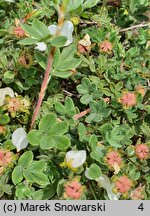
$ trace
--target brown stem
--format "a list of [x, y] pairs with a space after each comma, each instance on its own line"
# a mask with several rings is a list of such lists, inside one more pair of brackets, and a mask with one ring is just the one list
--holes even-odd
[[38, 101], [33, 115], [30, 128], [31, 129], [33, 128], [34, 124], [39, 112], [43, 99], [45, 95], [46, 90], [49, 83], [49, 78], [52, 66], [54, 54], [55, 53], [55, 49], [54, 46], [51, 50], [51, 51], [48, 58], [46, 71], [45, 72], [44, 79], [42, 83], [41, 88], [39, 95]]
[[[49, 83], [49, 79], [52, 66], [54, 54], [55, 54], [55, 50], [56, 50], [54, 46], [51, 50], [51, 51], [48, 58], [46, 71], [45, 72], [44, 79], [41, 86], [41, 91], [40, 91], [38, 100], [32, 119], [30, 129], [32, 129], [34, 125], [36, 119], [38, 115], [42, 102], [45, 95], [46, 90]], [[56, 35], [59, 34], [61, 28], [64, 22], [64, 7], [62, 3], [62, 6], [58, 8], [58, 26], [59, 28], [57, 30]]]
[[123, 32], [137, 28], [139, 28], [146, 27], [150, 25], [150, 21], [149, 23], [143, 23], [129, 27], [128, 28], [120, 29], [119, 32]]
[[80, 18], [80, 24], [84, 24], [93, 25], [91, 24], [95, 25], [93, 24], [98, 24], [98, 22], [91, 20], [81, 20]]
[[90, 108], [87, 109], [78, 114], [74, 115], [73, 119], [74, 118], [76, 120], [77, 120], [84, 116], [91, 111]]
[[[63, 26], [64, 20], [64, 11], [65, 9], [63, 3], [61, 7], [59, 7], [58, 12], [58, 27], [61, 28], [62, 24]], [[59, 29], [58, 32], [56, 33], [59, 33]]]

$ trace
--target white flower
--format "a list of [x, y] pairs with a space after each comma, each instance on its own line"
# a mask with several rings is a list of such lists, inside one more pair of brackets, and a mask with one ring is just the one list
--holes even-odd
[[[65, 44], [64, 45], [64, 46], [68, 46], [69, 45], [73, 42], [73, 38], [72, 34], [74, 29], [73, 24], [71, 21], [65, 21], [61, 28], [59, 30], [59, 27], [55, 25], [52, 25], [48, 26], [48, 27], [50, 34], [54, 36], [54, 34], [55, 36], [57, 32], [59, 32], [58, 35], [67, 37], [67, 40]], [[35, 48], [36, 49], [38, 49], [40, 51], [44, 51], [48, 48], [47, 47], [46, 43], [42, 42], [39, 42]]]
[[44, 51], [48, 48], [47, 47], [46, 43], [42, 42], [40, 42], [35, 45], [38, 45], [34, 48], [40, 51]]
[[5, 102], [5, 96], [8, 95], [11, 97], [14, 97], [14, 92], [11, 88], [7, 87], [5, 88], [0, 89], [0, 106], [3, 106]]
[[86, 168], [85, 172], [85, 176], [86, 178], [92, 180], [96, 180], [92, 178], [89, 176], [89, 168]]
[[5, 2], [10, 2], [11, 3], [16, 1], [14, 0], [5, 0]]
[[17, 152], [18, 152], [22, 149], [26, 148], [28, 145], [27, 134], [24, 129], [25, 128], [19, 128], [15, 130], [12, 135], [12, 141], [13, 145], [17, 148]]
[[86, 34], [83, 39], [78, 42], [78, 44], [82, 44], [81, 45], [86, 47], [88, 46], [91, 46], [91, 42], [90, 37], [88, 34]]
[[116, 194], [112, 192], [113, 185], [111, 184], [108, 177], [104, 175], [102, 175], [98, 178], [97, 179], [93, 179], [90, 177], [88, 171], [89, 173], [89, 168], [86, 168], [85, 174], [86, 178], [91, 179], [89, 180], [94, 180], [98, 182], [99, 186], [103, 187], [107, 192], [107, 194], [110, 200], [118, 200], [120, 196], [120, 193]]
[[86, 159], [86, 152], [85, 150], [81, 150], [77, 151], [75, 150], [71, 150], [73, 151], [68, 151], [66, 154], [65, 160], [68, 167], [75, 169], [81, 166], [82, 166]]
[[73, 41], [73, 39], [72, 34], [74, 29], [73, 24], [71, 21], [65, 21], [63, 25], [60, 30], [59, 30], [58, 26], [54, 25], [50, 25], [48, 28], [50, 32], [51, 35], [55, 35], [57, 31], [59, 31], [59, 35], [67, 37], [68, 40], [67, 41], [64, 46], [66, 46], [70, 45]]
[[101, 176], [97, 179], [95, 179], [99, 184], [101, 186], [107, 191], [107, 194], [110, 200], [118, 200], [120, 196], [120, 193], [116, 194], [112, 192], [113, 185], [111, 185], [108, 177], [104, 175]]

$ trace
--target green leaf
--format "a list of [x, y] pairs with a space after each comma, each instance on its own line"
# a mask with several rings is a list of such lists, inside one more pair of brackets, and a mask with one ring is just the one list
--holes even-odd
[[7, 184], [6, 183], [3, 187], [3, 192], [7, 194], [12, 195], [12, 187], [14, 186]]
[[66, 97], [65, 102], [65, 108], [66, 110], [68, 115], [70, 116], [74, 116], [76, 113], [76, 111], [73, 100], [69, 97]]
[[56, 124], [56, 115], [52, 113], [45, 115], [41, 120], [39, 124], [39, 129], [45, 132], [46, 132], [50, 131], [52, 127]]
[[129, 177], [133, 180], [137, 181], [140, 177], [141, 174], [140, 173], [137, 169], [131, 169], [129, 172]]
[[91, 101], [89, 105], [90, 105], [90, 109], [91, 109], [90, 115], [86, 117], [86, 121], [87, 123], [98, 122], [102, 121], [103, 119], [108, 117], [110, 114], [111, 110], [106, 108], [106, 103], [102, 100], [101, 100], [97, 102], [95, 101]]
[[51, 45], [55, 47], [63, 47], [67, 41], [67, 37], [63, 36], [58, 36], [54, 37], [54, 38], [50, 40]]
[[[126, 129], [125, 129], [121, 127], [122, 126], [118, 127], [117, 126], [113, 128], [111, 132], [109, 131], [106, 132], [105, 138], [108, 143], [113, 147], [118, 148], [123, 146], [121, 145], [125, 143], [122, 143], [122, 142], [126, 134]], [[129, 138], [130, 140], [130, 137]]]
[[95, 163], [91, 164], [91, 166], [89, 168], [88, 173], [90, 178], [95, 179], [99, 178], [101, 175], [101, 170], [99, 166], [96, 164]]
[[36, 146], [40, 145], [40, 139], [43, 135], [43, 133], [41, 131], [37, 130], [32, 130], [28, 133], [27, 137], [29, 142], [32, 146]]
[[36, 60], [43, 69], [46, 70], [47, 60], [46, 56], [43, 54], [37, 51], [36, 52], [35, 50], [34, 55], [36, 59]]
[[85, 9], [94, 7], [99, 1], [100, 3], [100, 0], [86, 0], [84, 4], [83, 5], [84, 10]]
[[57, 50], [55, 54], [54, 61], [53, 65], [54, 69], [52, 72], [52, 75], [57, 76], [63, 78], [68, 78], [72, 73], [73, 72], [69, 71], [70, 69], [75, 68], [80, 64], [81, 60], [79, 59], [74, 58], [74, 54], [75, 54], [77, 49], [75, 45], [71, 45], [68, 47], [63, 49], [62, 53], [60, 55], [60, 50]]
[[[58, 148], [59, 149], [63, 149], [63, 150], [67, 149], [70, 144], [70, 140], [69, 138], [64, 136], [63, 134], [67, 132], [69, 126], [67, 122], [65, 121], [60, 122], [56, 121], [56, 115], [52, 113], [44, 116], [41, 120], [39, 124], [39, 131], [42, 132], [43, 130], [43, 136], [39, 137], [40, 143], [41, 150], [42, 149], [50, 149], [54, 147]], [[29, 137], [32, 143], [32, 135], [31, 138]], [[33, 134], [33, 139], [34, 137], [34, 132]], [[28, 133], [30, 134], [32, 131]], [[36, 130], [33, 131], [37, 132]]]
[[44, 37], [48, 36], [50, 33], [47, 26], [42, 22], [36, 19], [33, 19], [32, 27], [37, 30], [38, 34]]
[[12, 193], [11, 188], [13, 187], [11, 185], [7, 184], [7, 183], [9, 179], [9, 175], [6, 173], [2, 175], [1, 174], [0, 181], [0, 194], [1, 200], [4, 193], [6, 193], [11, 195]]
[[107, 123], [103, 124], [100, 128], [101, 133], [103, 137], [105, 136], [107, 132], [111, 131], [113, 128], [111, 123]]
[[[8, 30], [4, 29], [0, 29], [0, 37], [4, 37], [7, 33], [8, 35]], [[4, 10], [3, 9], [3, 11], [4, 11]]]
[[31, 38], [26, 38], [24, 39], [23, 39], [18, 42], [17, 43], [17, 44], [24, 45], [30, 45], [35, 44], [39, 41], [37, 39]]
[[120, 92], [119, 91], [123, 88], [123, 82], [118, 82], [115, 87], [116, 91]]
[[15, 73], [12, 71], [7, 71], [4, 73], [3, 80], [6, 84], [12, 83], [14, 81]]
[[55, 144], [54, 140], [53, 140], [51, 135], [44, 135], [40, 140], [40, 145], [41, 149], [49, 149], [53, 148]]
[[64, 78], [64, 79], [67, 78], [72, 75], [72, 72], [70, 71], [63, 72], [61, 71], [57, 71], [53, 70], [52, 75], [57, 77]]
[[79, 139], [82, 143], [83, 140], [85, 140], [87, 131], [86, 132], [86, 128], [83, 123], [79, 123], [78, 128]]
[[67, 60], [65, 59], [70, 60], [74, 57], [75, 52], [76, 54], [76, 50], [77, 50], [75, 45], [71, 45], [68, 47], [64, 48], [62, 52], [61, 53], [60, 55], [60, 50], [58, 47], [57, 49], [54, 56], [53, 67], [55, 68], [59, 68], [57, 67], [61, 66], [62, 62], [64, 62]]
[[92, 111], [92, 112], [99, 113], [105, 112], [106, 108], [106, 103], [102, 100], [101, 100], [97, 102], [93, 101], [90, 102], [90, 107]]
[[66, 150], [70, 145], [70, 139], [67, 137], [63, 135], [59, 136], [61, 135], [54, 135], [56, 136], [49, 135], [45, 135], [40, 141], [40, 145], [41, 149], [50, 149], [54, 147], [55, 147], [63, 151], [64, 150]]
[[86, 78], [83, 78], [80, 85], [77, 86], [77, 91], [81, 94], [85, 94], [89, 93], [89, 89], [91, 84], [90, 80]]
[[75, 44], [71, 44], [71, 45], [63, 49], [63, 50], [60, 57], [60, 62], [64, 62], [67, 58], [68, 60], [72, 59], [75, 54], [77, 50], [77, 46]]
[[148, 0], [130, 0], [130, 4], [129, 4], [131, 12], [133, 13], [139, 8], [143, 6], [147, 6], [149, 2]]
[[91, 71], [91, 72], [95, 73], [96, 72], [95, 63], [95, 62], [92, 56], [90, 56], [89, 59], [89, 68]]
[[24, 31], [34, 38], [40, 40], [43, 38], [43, 34], [41, 30], [40, 32], [38, 28], [36, 28], [32, 27], [34, 26], [30, 26], [26, 24], [21, 24], [21, 26], [24, 30]]
[[63, 121], [63, 122], [56, 123], [56, 125], [54, 125], [52, 129], [49, 131], [49, 135], [53, 136], [54, 134], [54, 136], [61, 135], [62, 135], [68, 131], [69, 124], [67, 122]]
[[98, 144], [98, 139], [96, 135], [92, 134], [90, 137], [89, 142], [89, 144], [92, 150], [96, 148]]
[[12, 180], [15, 185], [19, 183], [23, 180], [23, 167], [21, 166], [17, 166], [13, 169], [12, 176]]
[[57, 187], [57, 193], [58, 197], [62, 197], [62, 196], [64, 192], [64, 183], [67, 181], [64, 179], [62, 179], [58, 182]]
[[95, 148], [94, 149], [90, 154], [90, 157], [94, 159], [96, 161], [102, 164], [105, 164], [104, 159], [105, 153], [106, 155], [105, 151], [105, 147], [101, 146], [98, 146]]
[[74, 68], [78, 67], [81, 62], [81, 60], [79, 59], [74, 58], [70, 59], [67, 58], [64, 62], [60, 62], [62, 63], [60, 64], [56, 67], [57, 70], [62, 71], [67, 71]]
[[92, 113], [88, 115], [85, 119], [85, 120], [87, 123], [98, 122], [102, 121], [102, 117], [96, 114], [96, 113]]
[[147, 138], [148, 141], [150, 138], [150, 128], [144, 121], [142, 125], [141, 124], [141, 129], [143, 133]]
[[80, 100], [82, 104], [86, 104], [86, 105], [90, 103], [92, 99], [92, 95], [86, 94], [84, 94], [81, 98]]
[[47, 162], [43, 161], [39, 160], [41, 161], [34, 161], [30, 164], [29, 164], [28, 168], [27, 166], [28, 171], [32, 171], [41, 172], [46, 169], [47, 164], [45, 163]]
[[67, 6], [68, 11], [71, 12], [77, 9], [83, 4], [83, 0], [78, 1], [80, 0], [70, 0], [68, 5]]
[[68, 149], [71, 143], [70, 144], [70, 139], [67, 137], [63, 135], [61, 136], [55, 136], [55, 140], [54, 138], [55, 142], [55, 147], [59, 149], [60, 150], [64, 151]]
[[48, 200], [54, 196], [56, 192], [56, 190], [55, 186], [51, 184], [52, 185], [50, 185], [43, 189], [40, 189], [32, 193], [33, 200]]
[[10, 120], [9, 116], [5, 115], [0, 115], [0, 125], [5, 125], [9, 123], [10, 121]]
[[61, 104], [63, 103], [57, 102], [56, 102], [54, 106], [55, 106], [55, 108], [56, 112], [57, 112], [62, 115], [64, 115], [66, 113], [66, 109], [64, 105]]
[[30, 186], [29, 185], [29, 184], [20, 183], [20, 185], [19, 183], [16, 187], [16, 189], [15, 194], [17, 198], [18, 196], [18, 199], [23, 199], [30, 198], [31, 200], [31, 196], [34, 191], [34, 188]]
[[57, 47], [54, 55], [53, 63], [53, 67], [56, 68], [57, 66], [58, 64], [59, 66], [60, 58], [60, 49], [58, 48]]
[[40, 185], [47, 185], [49, 184], [49, 180], [48, 178], [44, 173], [32, 171], [31, 173], [29, 170], [24, 170], [23, 175], [27, 181], [31, 182], [29, 183], [34, 183], [34, 182]]
[[135, 154], [135, 150], [134, 146], [130, 145], [129, 145], [126, 149], [125, 151], [127, 155], [127, 156], [131, 157]]
[[18, 165], [22, 166], [23, 167], [27, 167], [31, 162], [32, 164], [33, 159], [33, 155], [32, 151], [27, 151], [22, 155], [21, 155], [18, 161]]

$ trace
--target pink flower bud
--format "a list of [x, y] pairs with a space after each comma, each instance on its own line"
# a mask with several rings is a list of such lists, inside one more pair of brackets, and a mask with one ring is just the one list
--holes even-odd
[[15, 27], [13, 31], [15, 36], [19, 38], [22, 38], [26, 36], [26, 34], [24, 30], [19, 26]]
[[107, 40], [104, 41], [99, 44], [100, 51], [104, 53], [110, 53], [112, 50], [112, 43], [111, 43]]
[[147, 145], [145, 144], [136, 144], [135, 148], [135, 152], [137, 157], [142, 160], [148, 159], [149, 157], [149, 149]]
[[109, 152], [106, 156], [107, 164], [111, 167], [115, 166], [113, 165], [116, 164], [119, 166], [120, 166], [122, 162], [122, 160], [118, 152], [112, 151], [113, 152]]
[[123, 193], [127, 193], [131, 188], [133, 183], [132, 182], [127, 176], [121, 176], [121, 178], [120, 176], [116, 182], [115, 181], [115, 186], [118, 192]]
[[140, 200], [144, 199], [145, 186], [141, 186], [141, 184], [131, 192], [130, 196], [132, 200]]
[[136, 99], [136, 95], [135, 94], [131, 92], [126, 92], [128, 93], [123, 94], [122, 98], [120, 99], [121, 103], [124, 107], [129, 108], [135, 105], [136, 105], [137, 101]]
[[69, 199], [76, 199], [76, 200], [80, 199], [82, 194], [84, 191], [85, 187], [81, 185], [80, 181], [79, 183], [80, 178], [76, 178], [71, 181], [68, 181], [65, 185], [65, 187], [64, 198]]

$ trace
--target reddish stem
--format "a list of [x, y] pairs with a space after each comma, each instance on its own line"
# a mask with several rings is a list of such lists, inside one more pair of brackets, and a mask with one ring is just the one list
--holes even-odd
[[50, 54], [48, 58], [47, 67], [45, 72], [44, 79], [42, 83], [41, 88], [39, 95], [38, 101], [33, 115], [30, 128], [31, 129], [33, 128], [34, 124], [39, 112], [43, 99], [45, 95], [46, 90], [49, 83], [49, 78], [52, 66], [54, 54], [55, 52], [55, 48], [52, 48]]
[[[46, 90], [49, 83], [49, 78], [52, 65], [53, 61], [54, 53], [55, 55], [55, 50], [56, 50], [54, 46], [51, 50], [50, 54], [48, 58], [47, 67], [45, 72], [44, 79], [41, 86], [41, 91], [40, 91], [38, 100], [32, 119], [30, 129], [32, 129], [34, 125], [36, 119], [38, 115], [42, 102], [45, 95]], [[64, 8], [63, 3], [62, 5], [59, 9], [58, 14], [58, 24], [59, 28], [63, 25], [64, 21]], [[58, 34], [60, 30], [60, 28], [59, 30], [58, 28], [56, 35]]]
[[74, 117], [72, 117], [76, 120], [77, 120], [84, 116], [91, 111], [89, 107], [88, 109], [87, 109], [83, 111], [78, 114], [74, 115]]

